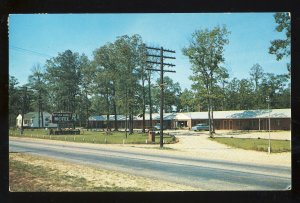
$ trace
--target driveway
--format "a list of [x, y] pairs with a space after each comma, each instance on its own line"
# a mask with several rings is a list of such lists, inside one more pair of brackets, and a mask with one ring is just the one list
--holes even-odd
[[[235, 148], [210, 140], [208, 132], [176, 131], [170, 131], [171, 134], [175, 134], [179, 141], [178, 143], [174, 144], [165, 144], [165, 146], [180, 151], [180, 152], [189, 154], [191, 156], [207, 158], [207, 159], [222, 160], [232, 161], [240, 163], [245, 163], [266, 164], [270, 165], [291, 166], [291, 152], [279, 153], [273, 153], [269, 154], [265, 152], [260, 152], [256, 151], [239, 149]], [[262, 138], [268, 136], [268, 132], [254, 132], [239, 134], [238, 133], [232, 134], [228, 131], [218, 131], [215, 137], [237, 137], [252, 138], [257, 139], [256, 135]], [[271, 137], [278, 139], [283, 139], [290, 138], [290, 132], [271, 132]]]

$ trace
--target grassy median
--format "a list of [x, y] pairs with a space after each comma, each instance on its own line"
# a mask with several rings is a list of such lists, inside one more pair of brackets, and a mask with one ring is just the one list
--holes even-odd
[[[210, 139], [229, 146], [236, 148], [241, 148], [247, 150], [263, 151], [267, 152], [268, 151], [269, 141], [268, 139], [257, 139], [239, 138], [208, 138]], [[290, 152], [291, 150], [291, 141], [287, 140], [271, 140], [271, 152], [275, 153], [286, 152]]]
[[[81, 131], [81, 135], [48, 135], [48, 131], [41, 129], [35, 129], [33, 130], [29, 129], [25, 129], [23, 135], [20, 135], [20, 132], [17, 130], [10, 130], [9, 135], [17, 137], [28, 137], [44, 139], [60, 140], [64, 141], [77, 142], [91, 143], [106, 144], [145, 144], [148, 137], [147, 133], [134, 133], [130, 135], [128, 133], [126, 138], [125, 132], [112, 132], [108, 133], [104, 131], [85, 131], [87, 130]], [[164, 141], [166, 144], [175, 143], [176, 139], [175, 137], [164, 133]], [[160, 136], [156, 134], [155, 139], [156, 144], [160, 142]]]

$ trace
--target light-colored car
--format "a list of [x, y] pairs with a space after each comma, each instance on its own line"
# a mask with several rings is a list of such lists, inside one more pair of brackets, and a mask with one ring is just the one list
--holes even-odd
[[209, 130], [209, 126], [206, 124], [201, 123], [199, 124], [198, 124], [192, 127], [192, 130], [197, 131], [204, 130], [208, 131]]

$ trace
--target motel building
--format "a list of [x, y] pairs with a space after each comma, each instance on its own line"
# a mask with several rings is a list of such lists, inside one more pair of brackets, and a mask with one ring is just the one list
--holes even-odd
[[[269, 118], [270, 120], [270, 130], [291, 130], [291, 109], [263, 109], [261, 110], [247, 110], [225, 111], [214, 111], [213, 117], [216, 130], [269, 130]], [[164, 126], [168, 129], [173, 129], [180, 128], [191, 129], [191, 127], [199, 123], [208, 123], [208, 112], [181, 112], [179, 113], [164, 113]], [[115, 118], [114, 114], [109, 116], [109, 123], [106, 115], [90, 116], [89, 119], [89, 128], [106, 128], [108, 124], [112, 129], [114, 126]], [[134, 116], [133, 121], [133, 128], [138, 129], [142, 129], [143, 118], [140, 116]], [[126, 122], [126, 117], [123, 115], [117, 115], [117, 120], [118, 128], [125, 128]], [[157, 113], [152, 113], [152, 126], [160, 122], [160, 115]], [[145, 126], [147, 129], [150, 125], [150, 115], [145, 113]]]

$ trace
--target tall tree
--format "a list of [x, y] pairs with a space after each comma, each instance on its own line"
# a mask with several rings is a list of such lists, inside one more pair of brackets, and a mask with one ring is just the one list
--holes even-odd
[[20, 100], [21, 96], [21, 92], [19, 90], [17, 86], [19, 83], [17, 79], [13, 76], [9, 76], [9, 125], [10, 127], [15, 126], [16, 126], [16, 118], [20, 112], [21, 101]]
[[114, 43], [116, 47], [118, 59], [119, 74], [122, 79], [118, 81], [118, 102], [124, 113], [129, 116], [129, 132], [133, 134], [133, 115], [136, 115], [140, 111], [142, 103], [139, 90], [141, 90], [139, 82], [140, 77], [141, 73], [141, 63], [140, 61], [144, 59], [140, 57], [144, 45], [140, 36], [138, 35], [129, 36], [125, 35], [118, 38]]
[[259, 87], [259, 83], [260, 83], [264, 75], [264, 73], [262, 68], [259, 64], [255, 64], [251, 67], [250, 72], [250, 74], [251, 78], [250, 76], [251, 82], [252, 80], [255, 86], [255, 91], [257, 91]]
[[47, 100], [48, 92], [44, 75], [43, 67], [39, 64], [35, 64], [32, 69], [32, 73], [28, 78], [28, 85], [30, 89], [34, 90], [34, 99], [33, 104], [38, 113], [38, 126], [43, 128], [44, 126], [44, 117], [43, 113], [48, 107]]
[[106, 100], [106, 112], [102, 112], [107, 114], [107, 128], [110, 128], [110, 123], [109, 119], [111, 111], [111, 108], [113, 108], [113, 113], [115, 116], [115, 130], [117, 130], [118, 129], [117, 124], [117, 114], [115, 98], [116, 94], [116, 82], [118, 73], [118, 69], [115, 51], [115, 47], [113, 43], [109, 43], [105, 45], [94, 51], [94, 64], [96, 68], [96, 82], [97, 86], [96, 90], [99, 94], [104, 95], [104, 96]]
[[[285, 33], [285, 38], [283, 39], [278, 39], [271, 41], [271, 45], [269, 48], [269, 53], [272, 54], [276, 55], [276, 59], [279, 61], [280, 60], [284, 57], [290, 57], [291, 49], [290, 51], [291, 45], [291, 20], [290, 13], [285, 12], [282, 12], [274, 14], [275, 21], [277, 24], [276, 31]], [[290, 63], [287, 63], [287, 68], [290, 75]]]
[[80, 58], [80, 72], [81, 76], [80, 91], [78, 98], [78, 102], [77, 102], [80, 106], [81, 108], [77, 110], [79, 115], [79, 120], [81, 124], [81, 126], [83, 122], [86, 128], [90, 127], [88, 125], [88, 120], [91, 113], [91, 102], [89, 98], [92, 96], [95, 85], [94, 86], [95, 70], [95, 66], [93, 66], [91, 62], [86, 55], [83, 54]]
[[74, 53], [70, 50], [66, 50], [65, 52], [59, 53], [57, 57], [52, 58], [46, 61], [46, 72], [45, 77], [47, 81], [47, 86], [49, 87], [50, 95], [53, 105], [53, 111], [76, 112], [77, 108], [81, 108], [76, 104], [76, 97], [80, 92], [80, 87], [79, 87], [81, 79], [80, 68], [81, 63], [80, 62], [80, 57], [78, 53]]
[[207, 101], [208, 107], [209, 128], [211, 137], [214, 131], [213, 116], [213, 110], [215, 97], [214, 90], [214, 86], [216, 86], [218, 82], [218, 79], [222, 71], [220, 71], [222, 63], [225, 61], [223, 54], [224, 50], [224, 46], [229, 42], [227, 38], [229, 32], [225, 26], [221, 27], [217, 26], [211, 30], [206, 29], [204, 30], [196, 30], [192, 35], [189, 47], [183, 49], [183, 54], [189, 57], [189, 60], [192, 66], [193, 75], [189, 78], [195, 83], [194, 88], [203, 94]]
[[249, 74], [250, 72], [250, 80], [254, 86], [254, 91], [252, 100], [254, 100], [254, 108], [259, 108], [259, 100], [261, 96], [259, 93], [261, 87], [261, 83], [265, 73], [264, 72], [262, 67], [258, 64], [254, 64], [251, 68]]

